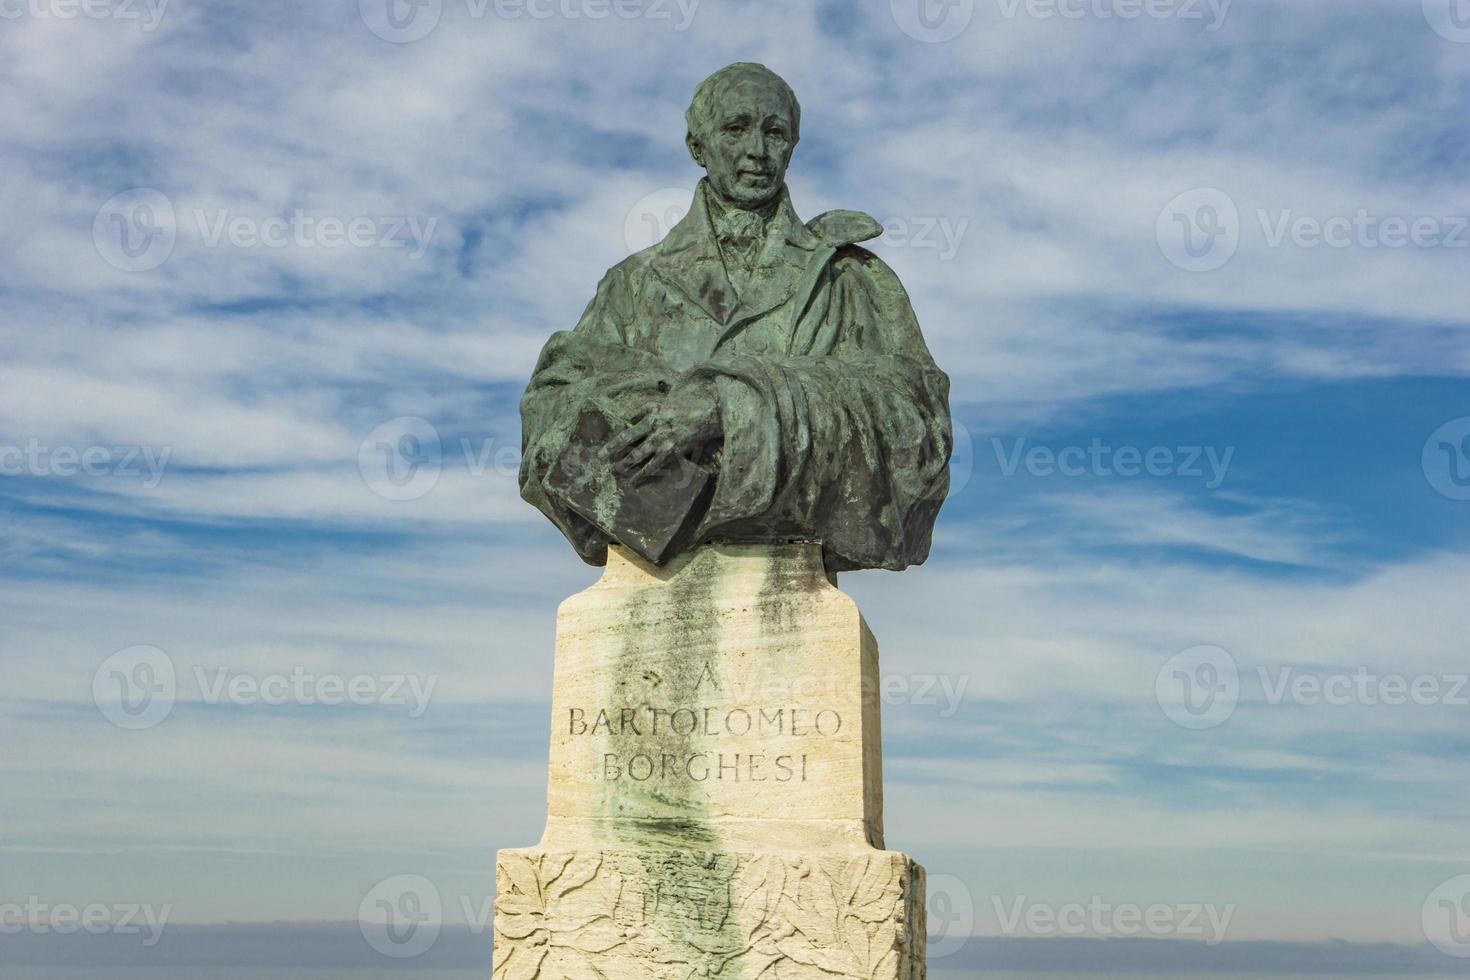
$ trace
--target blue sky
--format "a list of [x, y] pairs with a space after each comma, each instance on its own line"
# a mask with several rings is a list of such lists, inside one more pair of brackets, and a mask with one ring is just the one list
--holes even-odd
[[[1133, 18], [1127, 0], [935, 3], [926, 29], [914, 3], [629, 2], [630, 17], [592, 18], [590, 0], [521, 8], [433, 1], [395, 35], [377, 2], [108, 2], [79, 17], [58, 0], [25, 0], [0, 18], [0, 449], [0, 659], [0, 900], [169, 904], [176, 924], [349, 921], [377, 881], [406, 872], [429, 877], [446, 897], [490, 894], [495, 848], [534, 842], [541, 828], [555, 607], [596, 577], [516, 491], [517, 399], [545, 337], [574, 323], [604, 269], [665, 230], [699, 176], [683, 147], [683, 112], [696, 81], [731, 60], [761, 60], [792, 82], [805, 112], [789, 183], [799, 214], [862, 208], [889, 229], [873, 247], [905, 281], [936, 359], [951, 374], [960, 441], [952, 493], [922, 569], [843, 576], [881, 642], [885, 672], [912, 693], [885, 707], [889, 842], [943, 875], [980, 936], [1012, 938], [997, 911], [1014, 900], [1232, 905], [1232, 942], [1426, 944], [1428, 895], [1469, 868], [1470, 707], [1447, 694], [1469, 667], [1470, 477], [1470, 184], [1470, 41], [1447, 0], [1164, 0]], [[220, 672], [255, 682], [292, 672], [432, 683], [426, 705], [249, 704], [208, 694]], [[161, 651], [178, 684], [166, 719], [138, 731], [112, 725], [93, 694], [103, 662], [138, 645]], [[1220, 723], [1189, 729], [1159, 690], [1178, 653], [1222, 650], [1241, 680]], [[1269, 697], [1280, 678], [1428, 677], [1447, 696], [1427, 705]], [[386, 481], [378, 442], [424, 455], [428, 483]], [[1130, 476], [1113, 464], [1123, 448], [1155, 462]]]

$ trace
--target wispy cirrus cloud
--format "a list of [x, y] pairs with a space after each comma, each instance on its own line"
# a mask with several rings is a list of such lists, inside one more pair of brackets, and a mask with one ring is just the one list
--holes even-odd
[[[601, 273], [631, 249], [625, 229], [649, 194], [694, 186], [681, 117], [695, 82], [729, 60], [761, 59], [791, 79], [806, 109], [791, 185], [800, 212], [862, 207], [890, 226], [875, 248], [904, 278], [938, 361], [951, 373], [967, 462], [924, 569], [847, 577], [908, 695], [887, 709], [890, 840], [971, 886], [982, 909], [990, 890], [1235, 900], [1241, 938], [1423, 942], [1422, 896], [1463, 863], [1460, 708], [1270, 703], [1258, 671], [1446, 677], [1463, 670], [1466, 512], [1421, 470], [1424, 440], [1464, 410], [1466, 280], [1451, 226], [1466, 213], [1464, 98], [1470, 48], [1434, 33], [1417, 3], [1236, 1], [1217, 22], [1034, 15], [1026, 4], [980, 3], [953, 40], [929, 45], [904, 32], [890, 5], [696, 4], [691, 20], [476, 17], [474, 5], [445, 2], [438, 27], [412, 44], [383, 41], [350, 5], [214, 2], [165, 5], [156, 23], [21, 16], [1, 31], [0, 446], [168, 451], [159, 482], [41, 468], [1, 477], [5, 698], [7, 868], [47, 892], [126, 891], [187, 906], [186, 922], [348, 919], [375, 878], [422, 866], [488, 883], [491, 849], [535, 839], [543, 813], [545, 715], [556, 603], [594, 578], [515, 492], [516, 398], [548, 333], [573, 325]], [[1234, 449], [1226, 479], [1004, 474], [991, 440], [1058, 449], [1092, 444]], [[221, 667], [255, 681], [285, 673], [438, 678], [421, 718], [380, 706], [210, 703], [204, 686]], [[92, 701], [98, 665], [132, 644], [164, 650], [181, 683], [173, 714], [143, 733], [113, 729]], [[1243, 680], [1231, 717], [1215, 729], [1186, 732], [1161, 710], [1155, 684], [1168, 657], [1203, 644], [1229, 651]], [[392, 446], [419, 419], [438, 437], [437, 476], [425, 491], [385, 495], [374, 432]], [[166, 258], [131, 273], [114, 218], [173, 229]], [[1385, 245], [1385, 218], [1437, 221], [1428, 244]], [[163, 194], [167, 212], [107, 211], [107, 202], [140, 186]], [[1311, 244], [1299, 221], [1349, 221], [1349, 245]], [[1195, 273], [1177, 265], [1184, 230], [1219, 268]], [[330, 223], [366, 222], [359, 244], [339, 243]], [[1379, 222], [1366, 245], [1352, 224], [1361, 211]]]

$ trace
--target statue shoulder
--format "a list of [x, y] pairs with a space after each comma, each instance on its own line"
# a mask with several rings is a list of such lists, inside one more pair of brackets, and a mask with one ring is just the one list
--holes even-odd
[[830, 261], [834, 271], [838, 277], [854, 276], [875, 280], [886, 288], [897, 284], [897, 277], [891, 268], [872, 252], [856, 243], [870, 240], [882, 235], [883, 225], [870, 215], [859, 211], [835, 210], [824, 213], [808, 223], [807, 228], [836, 252]]
[[855, 243], [840, 245], [828, 263], [836, 289], [865, 297], [867, 302], [892, 314], [912, 315], [911, 301], [899, 277], [892, 267], [872, 251]]
[[638, 282], [647, 270], [654, 247], [629, 255], [606, 270], [598, 285], [598, 296], [612, 296], [629, 293], [635, 290]]
[[606, 276], [627, 279], [636, 277], [646, 270], [651, 260], [657, 255], [660, 242], [640, 251], [630, 254], [610, 268]]
[[835, 247], [847, 246], [882, 235], [883, 227], [877, 220], [864, 212], [838, 209], [823, 213], [807, 223], [807, 228], [826, 244]]

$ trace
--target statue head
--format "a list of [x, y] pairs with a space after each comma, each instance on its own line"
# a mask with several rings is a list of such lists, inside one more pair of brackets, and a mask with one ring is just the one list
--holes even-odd
[[751, 211], [765, 206], [780, 194], [793, 150], [799, 139], [800, 107], [793, 91], [781, 77], [758, 63], [735, 63], [715, 72], [698, 85], [686, 116], [688, 127], [686, 143], [695, 161], [706, 170], [710, 187], [724, 203]]

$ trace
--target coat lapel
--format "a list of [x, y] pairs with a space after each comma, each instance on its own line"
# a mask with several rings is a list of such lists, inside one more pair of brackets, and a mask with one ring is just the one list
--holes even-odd
[[703, 180], [696, 191], [691, 209], [664, 239], [650, 263], [655, 272], [726, 329], [720, 341], [786, 301], [801, 282], [813, 255], [821, 244], [818, 238], [797, 218], [784, 188], [775, 214], [771, 218], [764, 244], [743, 296], [737, 294], [730, 281], [714, 237], [706, 199], [708, 188]]
[[781, 199], [768, 227], [766, 239], [734, 319], [729, 325], [731, 332], [749, 321], [760, 317], [788, 300], [802, 280], [814, 253], [820, 244], [815, 235], [801, 223], [790, 203], [788, 194], [783, 187]]
[[656, 254], [650, 261], [651, 269], [722, 326], [726, 324], [738, 306], [738, 298], [728, 278], [715, 241], [705, 200], [706, 188], [702, 180], [696, 190], [690, 210], [657, 247]]

